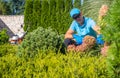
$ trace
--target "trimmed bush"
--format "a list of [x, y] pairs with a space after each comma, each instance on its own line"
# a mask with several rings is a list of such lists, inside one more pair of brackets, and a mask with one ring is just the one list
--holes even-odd
[[24, 40], [20, 46], [19, 47], [19, 53], [21, 54], [25, 51], [27, 55], [33, 56], [38, 53], [37, 52], [37, 51], [41, 50], [45, 51], [44, 50], [50, 49], [48, 50], [58, 51], [60, 47], [61, 46], [62, 46], [63, 39], [62, 41], [63, 37], [61, 37], [56, 33], [58, 32], [55, 32], [50, 28], [45, 29], [41, 27], [39, 27], [39, 28], [30, 33], [27, 34]]
[[2, 57], [11, 53], [13, 54], [14, 52], [14, 55], [17, 51], [17, 47], [18, 48], [16, 45], [6, 44], [2, 44], [4, 45], [0, 45], [0, 57]]
[[40, 77], [47, 78], [109, 78], [106, 69], [106, 62], [105, 58], [97, 57], [99, 56], [93, 57], [91, 57], [87, 55], [82, 56], [82, 55], [78, 53], [76, 54], [70, 54], [64, 55], [59, 53], [57, 54], [54, 52], [48, 51], [47, 53], [49, 54], [42, 53], [40, 50], [37, 55], [37, 56], [33, 57], [35, 58], [29, 59], [27, 60], [22, 58], [18, 58], [13, 54], [5, 55], [7, 56], [0, 57], [0, 77], [5, 78], [9, 77], [12, 78], [22, 78], [26, 77], [29, 78], [42, 78]]
[[9, 36], [7, 35], [7, 31], [8, 30], [4, 29], [0, 31], [0, 45], [1, 45], [8, 42]]

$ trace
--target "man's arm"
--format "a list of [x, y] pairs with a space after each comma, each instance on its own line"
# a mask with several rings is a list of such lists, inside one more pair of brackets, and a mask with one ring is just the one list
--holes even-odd
[[100, 27], [96, 25], [96, 26], [93, 27], [93, 29], [98, 35], [101, 34], [100, 30], [101, 28]]
[[65, 40], [67, 38], [72, 39], [74, 37], [72, 36], [74, 32], [72, 29], [68, 29], [68, 30], [65, 35]]

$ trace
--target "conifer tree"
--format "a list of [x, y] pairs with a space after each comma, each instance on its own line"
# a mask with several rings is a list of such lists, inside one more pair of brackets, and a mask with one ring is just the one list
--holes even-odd
[[71, 0], [65, 0], [65, 7], [63, 17], [63, 21], [64, 19], [63, 23], [63, 27], [62, 28], [64, 34], [68, 29], [72, 21], [71, 17], [70, 16], [70, 11], [73, 7], [72, 2]]
[[50, 25], [53, 29], [54, 28], [58, 27], [56, 25], [56, 0], [50, 0], [49, 5], [49, 9], [50, 19], [49, 23], [50, 21]]
[[[49, 9], [49, 5], [47, 0], [42, 0], [41, 11], [41, 26], [45, 27], [49, 27], [47, 25], [48, 21], [49, 17], [48, 19], [49, 12], [48, 14]], [[39, 7], [40, 7], [40, 6], [39, 5]]]
[[33, 15], [34, 21], [33, 19], [33, 24], [36, 30], [37, 28], [37, 27], [41, 25], [41, 1], [39, 0], [34, 0], [33, 9]]
[[72, 1], [70, 0], [32, 0], [28, 1], [28, 0], [26, 2], [25, 8], [26, 6], [25, 11], [25, 25], [24, 29], [27, 29], [28, 25], [29, 26], [31, 31], [35, 29], [39, 26], [46, 27], [44, 28], [50, 27], [58, 31], [58, 33], [65, 33], [70, 25], [71, 21], [70, 15], [69, 13], [72, 8]]
[[56, 30], [60, 32], [61, 30], [62, 32], [61, 27], [63, 26], [61, 26], [63, 23], [62, 17], [64, 16], [64, 0], [56, 0], [56, 23], [57, 27]]
[[26, 0], [26, 2], [24, 14], [24, 24], [25, 22], [24, 30], [26, 31], [28, 28], [28, 31], [32, 31], [34, 29], [33, 24], [33, 0]]

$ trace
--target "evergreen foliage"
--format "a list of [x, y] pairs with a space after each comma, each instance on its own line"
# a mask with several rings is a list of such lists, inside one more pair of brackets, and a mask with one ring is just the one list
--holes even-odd
[[[29, 31], [32, 31], [38, 27], [41, 26], [45, 28], [50, 27], [55, 30], [57, 30], [58, 33], [65, 33], [70, 25], [71, 21], [69, 14], [70, 9], [71, 11], [72, 5], [72, 1], [70, 0], [45, 0], [39, 1], [41, 0], [34, 0], [33, 2], [28, 0], [26, 0], [25, 17], [25, 31], [28, 26], [30, 27]], [[34, 7], [29, 7], [29, 6], [33, 6]], [[34, 20], [29, 20], [29, 19], [33, 19]]]
[[[75, 0], [74, 4], [72, 4], [72, 0], [29, 0], [31, 1], [27, 0], [26, 1], [26, 6], [29, 5], [29, 6], [33, 6], [33, 8], [29, 7], [26, 7], [25, 10], [26, 12], [25, 13], [25, 21], [32, 23], [30, 24], [25, 23], [25, 27], [26, 29], [28, 25], [30, 27], [29, 31], [31, 31], [35, 29], [40, 26], [43, 26], [44, 28], [51, 27], [54, 29], [56, 29], [61, 35], [61, 33], [65, 33], [69, 27], [71, 23], [72, 19], [70, 17], [69, 13], [70, 11], [73, 7], [80, 8], [82, 12], [85, 16], [93, 18], [95, 20], [97, 20], [98, 16], [99, 8], [100, 8], [102, 4], [110, 4], [111, 2], [111, 0], [105, 0], [107, 1], [101, 0], [95, 0], [97, 1], [91, 0], [85, 0], [83, 5], [81, 6], [80, 7], [80, 2], [79, 0]], [[29, 17], [31, 19], [35, 19], [33, 20], [26, 19], [27, 18]], [[29, 12], [30, 10], [34, 12]], [[31, 15], [31, 16], [28, 15], [32, 14]], [[26, 17], [27, 14], [28, 17]], [[28, 9], [28, 13], [27, 11]]]
[[[57, 28], [56, 24], [55, 20], [56, 22], [56, 1], [54, 0], [50, 0], [49, 5], [49, 15], [47, 16], [50, 16], [48, 20], [49, 21], [48, 24], [50, 26], [54, 26], [52, 27], [53, 29], [56, 25]], [[42, 19], [42, 18], [41, 17], [41, 19]]]
[[[41, 26], [46, 27], [44, 28], [48, 27], [48, 26], [49, 20], [48, 22], [49, 16], [49, 5], [47, 0], [43, 0], [42, 2], [41, 9], [41, 20], [40, 18], [41, 22]], [[38, 23], [40, 22], [35, 22]], [[54, 5], [55, 5], [55, 4], [54, 3]], [[52, 9], [53, 9], [53, 8], [52, 7]]]
[[62, 19], [63, 17], [62, 21], [62, 25], [64, 25], [60, 28], [62, 32], [63, 30], [64, 34], [68, 29], [71, 24], [72, 20], [72, 18], [70, 18], [70, 12], [69, 14], [70, 11], [73, 7], [71, 0], [65, 0], [65, 8], [64, 13]]
[[108, 53], [107, 61], [108, 69], [110, 77], [115, 78], [119, 78], [120, 76], [120, 60], [119, 62], [120, 56], [120, 37], [119, 39], [120, 35], [120, 21], [119, 23], [120, 19], [120, 9], [119, 11], [120, 5], [120, 0], [114, 0], [107, 15], [104, 20], [105, 24], [105, 26], [103, 26], [102, 30], [106, 41], [111, 42], [111, 45], [109, 50]]
[[11, 6], [7, 5], [7, 3], [2, 1], [3, 0], [0, 0], [0, 15], [6, 15], [11, 13], [10, 7]]
[[17, 15], [25, 13], [24, 12], [24, 8], [25, 0], [4, 0], [2, 1], [6, 2], [9, 7], [10, 11], [11, 9], [10, 15]]
[[[40, 77], [47, 78], [109, 78], [106, 69], [106, 62], [105, 58], [96, 56], [92, 57], [87, 55], [82, 56], [84, 55], [78, 53], [74, 54], [69, 53], [65, 55], [58, 53], [57, 55], [55, 52], [51, 51], [45, 52], [47, 53], [42, 53], [42, 51], [39, 51], [37, 55], [33, 58], [25, 59], [21, 57], [21, 58], [16, 57], [15, 55], [16, 51], [12, 50], [15, 52], [13, 53], [12, 54], [10, 50], [9, 52], [10, 53], [5, 55], [1, 57], [0, 58], [0, 77], [3, 78], [25, 78], [23, 77], [30, 78], [42, 78]], [[16, 49], [15, 46], [14, 49]]]
[[25, 10], [24, 13], [25, 11], [24, 16], [24, 24], [25, 24], [24, 28], [25, 32], [28, 28], [29, 30], [27, 31], [32, 31], [34, 27], [33, 28], [34, 24], [33, 26], [33, 19], [34, 21], [33, 16], [33, 0], [26, 0]]
[[[16, 51], [17, 47], [15, 44], [14, 46], [10, 44], [6, 43], [5, 43], [1, 45], [0, 46], [0, 57], [2, 57], [6, 55], [11, 53], [15, 53], [17, 50]], [[1, 77], [1, 76], [0, 75], [0, 77]]]
[[36, 28], [41, 25], [41, 20], [40, 20], [42, 15], [41, 12], [41, 6], [42, 4], [40, 0], [34, 0], [33, 7], [33, 15], [34, 21], [33, 19], [33, 24], [35, 27]]
[[8, 42], [9, 36], [7, 35], [7, 31], [8, 30], [4, 29], [0, 31], [0, 45], [1, 45]]
[[41, 1], [39, 0], [34, 0], [33, 5], [33, 24], [32, 24], [35, 29], [39, 26], [41, 25], [41, 14], [42, 16], [41, 11]]
[[0, 10], [2, 10], [2, 14], [1, 12], [0, 14], [5, 15], [17, 15], [25, 13], [24, 12], [24, 8], [25, 0], [0, 0]]
[[[62, 21], [62, 17], [64, 16], [64, 1], [62, 0], [56, 0], [56, 17], [55, 15], [56, 21], [56, 25], [54, 26], [56, 29], [57, 30], [62, 30], [59, 28], [64, 28], [62, 27], [61, 27], [63, 19]], [[57, 26], [57, 27], [56, 28], [56, 26]]]
[[63, 39], [62, 41], [63, 37], [58, 35], [57, 32], [53, 32], [51, 28], [43, 29], [45, 28], [40, 27], [38, 28], [34, 31], [30, 33], [27, 34], [24, 40], [20, 46], [19, 47], [19, 52], [17, 53], [24, 54], [22, 55], [26, 54], [30, 56], [30, 57], [35, 55], [36, 53], [37, 55], [37, 51], [41, 50], [46, 51], [44, 50], [50, 49], [48, 50], [58, 51], [62, 45]]

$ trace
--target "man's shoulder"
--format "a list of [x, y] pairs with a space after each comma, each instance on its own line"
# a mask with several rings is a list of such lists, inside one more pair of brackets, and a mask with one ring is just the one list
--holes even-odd
[[86, 23], [90, 25], [91, 24], [95, 24], [95, 22], [92, 18], [86, 17], [85, 18]]
[[73, 23], [77, 23], [74, 19], [72, 22], [73, 25]]
[[74, 19], [71, 24], [72, 25], [76, 25], [77, 23]]
[[91, 18], [87, 17], [85, 18], [87, 27], [91, 27], [90, 28], [96, 25], [96, 22]]
[[89, 17], [84, 17], [86, 21], [93, 21], [93, 19]]

